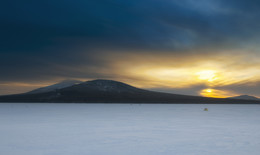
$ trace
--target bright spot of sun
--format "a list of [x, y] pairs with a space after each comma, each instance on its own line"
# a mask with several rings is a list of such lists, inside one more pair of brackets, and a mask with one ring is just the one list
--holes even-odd
[[203, 89], [200, 93], [200, 95], [207, 97], [223, 98], [230, 97], [234, 95], [230, 92], [228, 92], [223, 90], [211, 89], [213, 88], [209, 88], [207, 89]]
[[216, 71], [212, 70], [202, 70], [204, 71], [200, 71], [195, 74], [198, 76], [198, 79], [203, 80], [208, 80], [206, 81], [211, 82], [217, 79], [216, 75]]
[[205, 92], [210, 93], [213, 91], [210, 89], [206, 89]]

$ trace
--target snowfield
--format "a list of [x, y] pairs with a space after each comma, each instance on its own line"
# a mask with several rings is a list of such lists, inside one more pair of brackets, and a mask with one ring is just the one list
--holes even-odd
[[[244, 105], [192, 104], [105, 104], [50, 104], [2, 103], [0, 106], [0, 154], [3, 155], [260, 155], [260, 105]], [[208, 111], [203, 111], [204, 108], [208, 108]]]

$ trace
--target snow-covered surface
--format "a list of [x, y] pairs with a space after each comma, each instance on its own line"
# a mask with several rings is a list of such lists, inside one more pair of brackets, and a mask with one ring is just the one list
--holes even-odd
[[[0, 104], [0, 154], [3, 155], [259, 155], [260, 151], [260, 105], [210, 105], [180, 104], [164, 105], [154, 104], [135, 104], [131, 105], [115, 104], [19, 104]], [[209, 111], [202, 111], [207, 107]]]

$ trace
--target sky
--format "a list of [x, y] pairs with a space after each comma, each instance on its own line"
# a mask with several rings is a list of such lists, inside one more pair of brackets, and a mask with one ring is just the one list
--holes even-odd
[[260, 97], [260, 1], [256, 0], [137, 0], [36, 0], [0, 1], [0, 95], [20, 93], [69, 79], [76, 79], [84, 81], [96, 79], [105, 79], [116, 80], [130, 84], [134, 86], [146, 89], [179, 94], [196, 95], [214, 97], [227, 97], [245, 94]]

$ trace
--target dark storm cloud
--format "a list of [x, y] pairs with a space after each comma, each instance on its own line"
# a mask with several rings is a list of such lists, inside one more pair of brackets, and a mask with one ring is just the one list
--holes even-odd
[[[98, 61], [92, 57], [102, 57], [99, 48], [106, 51], [121, 50], [122, 52], [132, 50], [151, 50], [155, 52], [171, 51], [174, 52], [203, 47], [213, 47], [217, 46], [221, 48], [237, 46], [246, 39], [258, 37], [259, 25], [259, 3], [258, 1], [234, 0], [227, 1], [221, 0], [186, 0], [182, 1], [174, 0], [90, 0], [79, 0], [75, 1], [69, 0], [41, 0], [37, 1], [33, 0], [27, 0], [21, 1], [16, 0], [12, 1], [1, 2], [0, 9], [0, 18], [1, 22], [0, 29], [1, 36], [0, 41], [0, 69], [1, 73], [0, 80], [2, 81], [46, 79], [56, 77], [73, 77], [93, 78], [102, 75], [97, 70], [106, 69], [106, 62]], [[79, 71], [80, 68], [85, 71]]]

